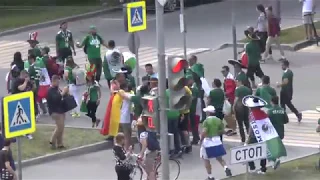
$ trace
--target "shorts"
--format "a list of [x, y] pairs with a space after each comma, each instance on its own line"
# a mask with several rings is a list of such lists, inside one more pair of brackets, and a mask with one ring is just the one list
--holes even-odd
[[184, 114], [184, 119], [183, 117], [182, 121], [180, 117], [178, 127], [180, 131], [188, 131], [188, 127], [190, 119], [190, 115], [191, 114], [188, 113]]
[[132, 134], [131, 123], [120, 123], [119, 128], [119, 132], [123, 132], [125, 136], [125, 137], [130, 139]]
[[145, 157], [144, 163], [146, 172], [150, 172], [154, 171], [155, 167], [156, 169], [155, 165], [157, 164], [155, 164], [157, 156], [158, 156], [158, 151], [153, 151], [148, 153], [147, 153]]
[[61, 59], [64, 63], [65, 61], [68, 56], [72, 56], [72, 52], [70, 48], [63, 48], [58, 50], [60, 60]]
[[303, 13], [303, 24], [308, 25], [306, 24], [311, 25], [313, 20], [314, 15], [310, 13]]
[[[219, 145], [209, 147], [211, 148], [208, 148], [212, 150], [207, 150], [211, 153], [211, 157], [213, 158], [208, 158], [207, 152], [205, 146], [204, 148], [204, 144], [206, 144], [205, 140], [206, 142], [208, 138], [206, 138], [204, 139], [200, 149], [200, 158], [207, 160], [209, 160], [221, 157], [227, 154], [226, 153], [226, 152], [224, 147], [221, 141], [219, 136], [215, 137], [213, 137], [214, 141], [220, 142], [219, 143]], [[210, 139], [209, 141], [211, 141]]]

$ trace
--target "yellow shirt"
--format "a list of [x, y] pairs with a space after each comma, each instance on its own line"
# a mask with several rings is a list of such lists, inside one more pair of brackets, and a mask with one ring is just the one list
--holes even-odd
[[[184, 87], [187, 95], [192, 96], [192, 92], [188, 86], [186, 86]], [[186, 114], [190, 112], [189, 106], [187, 109], [183, 110], [180, 111], [181, 114]]]

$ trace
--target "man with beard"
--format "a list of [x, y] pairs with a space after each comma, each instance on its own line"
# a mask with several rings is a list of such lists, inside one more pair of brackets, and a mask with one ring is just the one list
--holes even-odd
[[56, 38], [56, 53], [59, 59], [63, 61], [63, 64], [68, 56], [72, 56], [72, 52], [73, 50], [73, 54], [76, 55], [76, 53], [74, 45], [73, 36], [70, 30], [66, 29], [68, 28], [68, 23], [64, 21], [60, 25], [60, 31], [57, 33]]
[[98, 33], [97, 35], [97, 30], [95, 26], [90, 26], [90, 30], [89, 34], [85, 37], [81, 44], [79, 43], [77, 43], [77, 47], [80, 48], [85, 47], [84, 49], [88, 57], [89, 62], [90, 64], [94, 64], [97, 70], [96, 71], [96, 81], [99, 83], [102, 71], [102, 67], [101, 50], [101, 45], [103, 45], [106, 47], [108, 47], [105, 43], [101, 36]]

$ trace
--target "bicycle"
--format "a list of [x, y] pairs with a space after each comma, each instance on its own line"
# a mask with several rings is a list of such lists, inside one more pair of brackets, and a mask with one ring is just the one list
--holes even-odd
[[[133, 168], [133, 169], [130, 175], [131, 179], [132, 180], [142, 180], [147, 179], [146, 176], [146, 171], [144, 167], [143, 161], [139, 158], [137, 154], [133, 154], [131, 157]], [[177, 168], [177, 173], [173, 173], [172, 175], [172, 170], [170, 174], [170, 179], [173, 180], [177, 180], [180, 174], [180, 161], [176, 159], [171, 158], [170, 160], [169, 158], [169, 166], [172, 165], [176, 166]], [[156, 179], [161, 179], [161, 174], [159, 171], [161, 170], [159, 169], [161, 166], [161, 154], [159, 151], [155, 160], [154, 167], [156, 175]], [[170, 170], [174, 169], [170, 167]]]

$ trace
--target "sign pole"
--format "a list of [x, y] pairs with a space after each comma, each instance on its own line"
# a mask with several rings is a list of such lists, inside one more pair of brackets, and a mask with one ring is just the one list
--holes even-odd
[[136, 70], [136, 86], [139, 86], [140, 84], [139, 69], [139, 58], [138, 51], [139, 51], [136, 44], [136, 34], [134, 31], [133, 36], [133, 45], [135, 53], [134, 53], [136, 56], [136, 68], [135, 66]]
[[17, 142], [17, 148], [18, 146], [17, 152], [18, 168], [18, 180], [22, 180], [22, 162], [21, 147], [21, 137], [18, 137], [16, 138]]
[[156, 23], [158, 54], [159, 81], [158, 87], [159, 89], [159, 104], [160, 126], [160, 135], [161, 155], [162, 171], [163, 177], [162, 175], [162, 180], [170, 180], [169, 171], [169, 166], [168, 143], [168, 120], [166, 114], [166, 78], [165, 55], [165, 44], [164, 37], [165, 39], [164, 30], [164, 17], [163, 19], [164, 11], [164, 7], [165, 1], [161, 0], [155, 0], [156, 10]]
[[[233, 45], [233, 50], [234, 60], [237, 60], [238, 56], [237, 58], [237, 44], [236, 29], [236, 22], [235, 17], [236, 19], [235, 15], [236, 17], [235, 10], [235, 0], [232, 0], [232, 29]], [[234, 75], [236, 76], [239, 72], [236, 71], [236, 69], [234, 69]]]
[[186, 38], [187, 33], [185, 24], [184, 5], [184, 0], [180, 0], [180, 32], [183, 33], [183, 45], [184, 55], [184, 59], [187, 60], [187, 40], [186, 42], [187, 36]]

